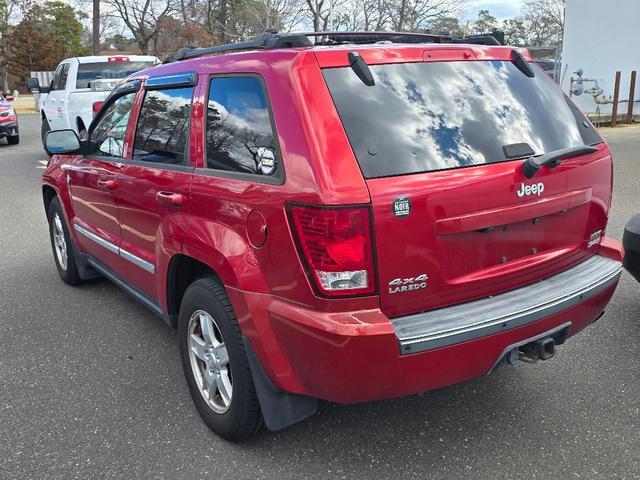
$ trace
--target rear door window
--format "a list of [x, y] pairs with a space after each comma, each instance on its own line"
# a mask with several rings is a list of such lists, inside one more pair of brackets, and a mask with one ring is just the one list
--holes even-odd
[[537, 155], [563, 148], [602, 142], [600, 138], [581, 113], [576, 110], [549, 77], [537, 68], [535, 78], [528, 78], [509, 61], [467, 61], [462, 62], [436, 62], [370, 65], [376, 84], [371, 87], [366, 87], [349, 67], [325, 69], [323, 74], [352, 147], [365, 177], [373, 178], [458, 168], [512, 160], [504, 155], [503, 147], [526, 142]]
[[140, 112], [134, 142], [133, 160], [175, 165], [185, 165], [193, 91], [193, 87], [147, 91]]

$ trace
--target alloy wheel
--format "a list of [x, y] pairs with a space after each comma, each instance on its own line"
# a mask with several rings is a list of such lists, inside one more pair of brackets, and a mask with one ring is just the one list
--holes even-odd
[[62, 221], [58, 212], [55, 212], [53, 218], [53, 237], [56, 256], [59, 264], [62, 270], [67, 270], [68, 257], [66, 241]]
[[233, 391], [233, 379], [228, 352], [221, 331], [212, 316], [203, 310], [197, 310], [190, 317], [188, 330], [189, 358], [192, 372], [199, 390], [206, 402], [213, 411], [219, 414], [224, 414], [231, 406]]

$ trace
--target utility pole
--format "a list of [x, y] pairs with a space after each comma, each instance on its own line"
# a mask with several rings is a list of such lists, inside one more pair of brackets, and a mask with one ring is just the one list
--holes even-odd
[[93, 55], [100, 55], [100, 0], [93, 0], [93, 22], [92, 41], [92, 45]]

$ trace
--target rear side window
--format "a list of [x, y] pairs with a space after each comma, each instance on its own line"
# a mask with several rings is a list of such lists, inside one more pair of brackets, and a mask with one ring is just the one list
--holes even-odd
[[595, 130], [567, 101], [564, 95], [548, 76], [538, 69], [534, 78], [527, 77], [510, 62], [498, 61], [466, 61], [462, 62], [435, 62], [375, 65], [370, 66], [376, 86], [366, 87], [349, 67], [323, 70], [323, 74], [355, 154], [365, 177], [372, 178], [458, 168], [511, 160], [504, 155], [503, 146], [527, 142], [537, 155], [563, 148], [601, 142]]
[[179, 88], [147, 91], [140, 112], [134, 142], [134, 160], [176, 165], [184, 165], [185, 161], [193, 92], [193, 87]]
[[245, 76], [234, 77], [225, 76], [213, 78], [210, 82], [207, 112], [206, 142], [207, 146], [207, 167], [211, 169], [267, 176], [273, 176], [278, 169], [279, 161], [269, 109], [262, 82], [257, 77]]

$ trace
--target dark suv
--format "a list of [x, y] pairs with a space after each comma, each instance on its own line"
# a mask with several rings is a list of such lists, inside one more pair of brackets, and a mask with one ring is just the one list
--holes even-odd
[[263, 428], [281, 429], [314, 413], [319, 399], [350, 403], [407, 395], [485, 375], [503, 363], [550, 358], [558, 345], [599, 318], [616, 287], [621, 271], [621, 247], [605, 236], [612, 189], [611, 151], [588, 121], [524, 50], [466, 43], [450, 37], [412, 34], [315, 34], [315, 44], [304, 34], [265, 33], [246, 43], [180, 51], [167, 64], [132, 75], [113, 89], [82, 141], [71, 131], [51, 131], [45, 141], [52, 158], [43, 177], [43, 193], [56, 265], [61, 278], [71, 285], [102, 274], [127, 291], [178, 330], [184, 373], [195, 404], [209, 427], [228, 439], [242, 439]]

